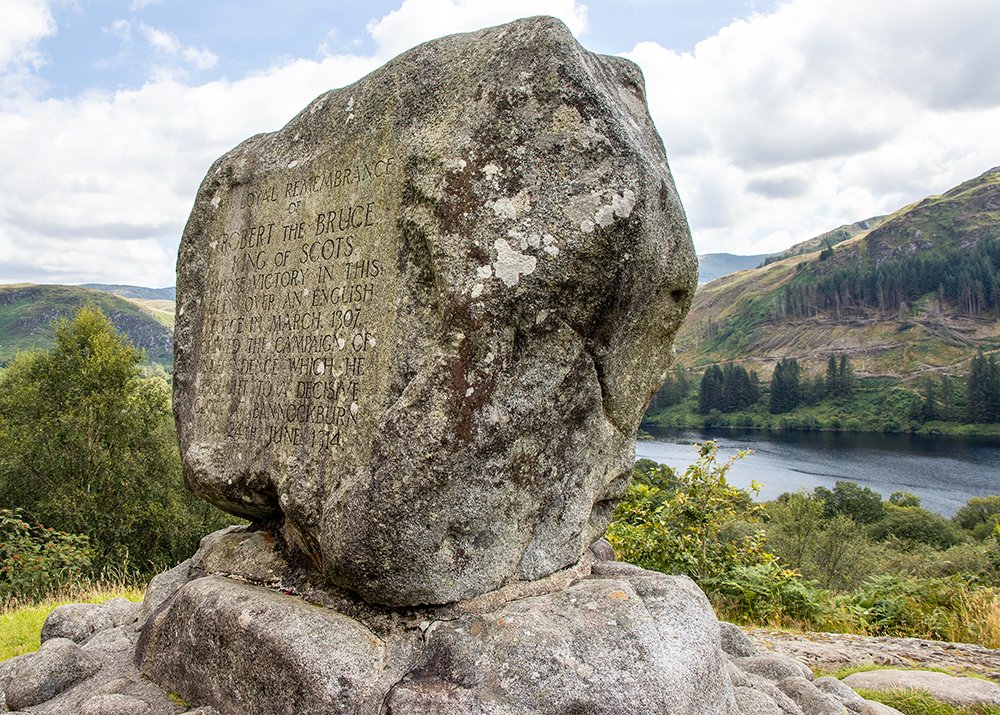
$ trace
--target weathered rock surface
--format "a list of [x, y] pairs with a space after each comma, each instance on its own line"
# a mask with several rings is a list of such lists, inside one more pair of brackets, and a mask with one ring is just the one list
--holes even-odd
[[852, 688], [882, 691], [901, 689], [926, 691], [936, 698], [952, 705], [962, 707], [980, 705], [1000, 706], [1000, 685], [982, 679], [952, 676], [940, 672], [884, 669], [855, 673], [846, 677], [843, 681]]
[[323, 94], [280, 131], [251, 138], [215, 163], [200, 188], [179, 252], [174, 400], [187, 482], [202, 496], [234, 514], [279, 523], [287, 542], [313, 559], [329, 581], [376, 603], [397, 606], [454, 602], [496, 589], [513, 580], [535, 580], [572, 565], [602, 533], [631, 472], [635, 429], [670, 360], [670, 343], [688, 307], [697, 276], [693, 248], [662, 145], [647, 111], [642, 74], [627, 60], [588, 53], [556, 19], [534, 18], [487, 30], [433, 41], [408, 52], [353, 85]]
[[[224, 713], [344, 713], [377, 715], [383, 705], [395, 715], [410, 713], [515, 713], [560, 712], [618, 713], [623, 709], [682, 714], [739, 714], [719, 642], [718, 624], [706, 598], [689, 579], [653, 573], [623, 564], [597, 564], [592, 575], [547, 594], [514, 598], [498, 603], [484, 598], [482, 610], [459, 612], [448, 606], [378, 614], [359, 606], [353, 609], [372, 625], [280, 592], [217, 576], [206, 576], [186, 583], [147, 623], [136, 651], [136, 661], [147, 677], [190, 701], [209, 703]], [[205, 550], [218, 549], [225, 539], [205, 540]]]
[[4, 698], [6, 707], [11, 710], [18, 710], [44, 702], [60, 694], [78, 682], [91, 676], [98, 670], [98, 664], [73, 641], [63, 638], [54, 638], [45, 642], [36, 653], [19, 658], [8, 674], [4, 686]]
[[958, 673], [970, 671], [1000, 682], [1000, 651], [973, 644], [953, 643], [912, 638], [874, 637], [846, 634], [811, 632], [797, 633], [758, 628], [748, 629], [747, 634], [757, 647], [790, 656], [814, 668], [829, 671], [851, 665], [867, 664], [900, 666], [910, 668], [945, 668]]
[[133, 623], [139, 618], [141, 606], [122, 598], [115, 598], [100, 604], [70, 604], [57, 607], [46, 618], [41, 631], [41, 641], [44, 642], [52, 638], [67, 638], [81, 645], [88, 641], [96, 632]]
[[[861, 699], [851, 688], [832, 678], [779, 677], [800, 670], [787, 658], [758, 670], [771, 676], [746, 672], [736, 663], [767, 664], [764, 652], [751, 657], [724, 652], [746, 653], [748, 647], [730, 624], [718, 624], [704, 595], [687, 578], [667, 576], [617, 562], [591, 562], [587, 569], [561, 572], [555, 578], [482, 595], [464, 603], [401, 610], [370, 605], [351, 595], [323, 593], [330, 607], [310, 604], [294, 591], [310, 588], [297, 566], [278, 563], [276, 544], [264, 533], [241, 527], [211, 534], [191, 561], [151, 581], [137, 622], [118, 625], [105, 618], [81, 647], [66, 639], [52, 638], [42, 648], [47, 653], [31, 654], [0, 663], [0, 712], [7, 692], [34, 715], [238, 715], [260, 713], [444, 714], [515, 715], [544, 712], [586, 713], [652, 712], [691, 715], [811, 715], [846, 712], [873, 715], [895, 715], [895, 710]], [[224, 565], [265, 580], [283, 574], [270, 588], [208, 572]], [[81, 678], [62, 678], [62, 667], [36, 667], [46, 660], [87, 665]], [[168, 690], [203, 706], [186, 710], [168, 696]], [[70, 657], [52, 658], [52, 649], [66, 650]]]

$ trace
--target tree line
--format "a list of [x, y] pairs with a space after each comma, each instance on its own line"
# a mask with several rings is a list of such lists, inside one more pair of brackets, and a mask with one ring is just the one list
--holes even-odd
[[[836, 397], [849, 397], [854, 389], [854, 372], [847, 355], [836, 356], [830, 355], [825, 376], [811, 380], [806, 376], [795, 357], [782, 359], [775, 367], [768, 391], [768, 409], [773, 415], [791, 411], [803, 404], [816, 402], [822, 399]], [[699, 383], [698, 412], [705, 416], [715, 409], [721, 412], [734, 412], [748, 409], [759, 401], [763, 394], [757, 373], [736, 364], [728, 364], [723, 367], [713, 365], [706, 368]]]
[[[813, 406], [825, 400], [850, 400], [858, 390], [859, 383], [848, 354], [829, 355], [824, 373], [809, 376], [795, 358], [784, 358], [776, 364], [769, 383], [762, 383], [756, 371], [734, 363], [708, 366], [697, 381], [679, 367], [673, 370], [650, 404], [649, 413], [653, 414], [684, 402], [696, 393], [698, 414], [706, 416], [712, 413], [730, 413], [748, 411], [764, 400], [768, 412], [775, 415], [790, 412], [802, 406]], [[909, 408], [903, 407], [903, 414], [920, 423], [940, 420], [981, 424], [1000, 422], [1000, 362], [995, 355], [987, 356], [981, 353], [972, 359], [968, 374], [964, 377], [926, 377], [913, 389], [906, 391], [912, 397]]]
[[858, 309], [873, 309], [883, 311], [898, 311], [905, 303], [912, 303], [929, 294], [935, 294], [939, 300], [961, 314], [972, 316], [1000, 315], [1000, 240], [984, 240], [972, 248], [946, 247], [893, 258], [879, 263], [860, 258], [825, 271], [823, 275], [815, 276], [806, 270], [784, 289], [778, 304], [779, 317], [807, 318], [823, 313], [840, 316]]

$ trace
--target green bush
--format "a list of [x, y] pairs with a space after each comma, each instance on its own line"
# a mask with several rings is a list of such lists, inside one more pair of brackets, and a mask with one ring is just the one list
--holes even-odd
[[850, 517], [855, 523], [866, 524], [875, 522], [885, 517], [885, 508], [880, 493], [866, 487], [861, 487], [854, 482], [846, 481], [837, 481], [832, 491], [824, 487], [815, 487], [814, 494], [824, 502], [824, 511], [827, 518], [840, 514]]
[[824, 599], [827, 595], [805, 582], [795, 570], [783, 568], [775, 560], [749, 565], [738, 565], [726, 573], [704, 579], [700, 584], [709, 594], [712, 601], [727, 619], [749, 624], [770, 624], [779, 625], [789, 619], [802, 623], [814, 623], [822, 620]]
[[874, 539], [881, 540], [893, 536], [905, 542], [928, 544], [942, 551], [962, 542], [967, 538], [956, 524], [942, 516], [931, 512], [918, 506], [897, 506], [890, 503], [886, 508], [885, 517], [871, 525], [870, 532]]
[[88, 545], [87, 536], [71, 534], [26, 521], [18, 510], [0, 509], [0, 603], [4, 603], [15, 597], [31, 599], [39, 598], [79, 579], [91, 564], [93, 554]]
[[726, 573], [738, 565], [750, 565], [773, 559], [764, 549], [764, 531], [760, 524], [764, 511], [747, 492], [729, 485], [724, 476], [742, 453], [721, 464], [717, 462], [718, 445], [711, 441], [699, 446], [699, 458], [680, 476], [666, 466], [644, 471], [638, 470], [623, 499], [618, 506], [607, 536], [619, 558], [652, 570], [689, 575], [697, 581]]
[[1000, 496], [971, 497], [965, 505], [959, 509], [953, 519], [960, 527], [971, 532], [978, 539], [985, 539], [993, 536], [995, 528], [1000, 518]]
[[[993, 590], [970, 587], [966, 580], [958, 576], [939, 578], [916, 578], [892, 574], [872, 578], [860, 590], [841, 598], [855, 620], [854, 629], [876, 635], [925, 638], [949, 641], [958, 640], [988, 644], [996, 638], [998, 599]], [[974, 623], [979, 618], [984, 624]]]

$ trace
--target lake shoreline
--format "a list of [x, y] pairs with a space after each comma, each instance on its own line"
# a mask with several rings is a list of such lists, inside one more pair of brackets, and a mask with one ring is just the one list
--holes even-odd
[[803, 490], [810, 492], [817, 487], [833, 488], [837, 481], [851, 481], [879, 492], [886, 499], [896, 490], [916, 494], [928, 510], [950, 517], [972, 497], [1000, 494], [1000, 445], [996, 440], [974, 437], [909, 433], [881, 433], [809, 430], [773, 430], [742, 428], [667, 428], [646, 426], [652, 438], [636, 441], [636, 457], [650, 459], [682, 471], [698, 457], [692, 445], [714, 439], [720, 445], [719, 460], [748, 449], [752, 453], [732, 466], [727, 477], [731, 484], [749, 490], [754, 482], [762, 486], [756, 498], [760, 501], [773, 500], [783, 493]]

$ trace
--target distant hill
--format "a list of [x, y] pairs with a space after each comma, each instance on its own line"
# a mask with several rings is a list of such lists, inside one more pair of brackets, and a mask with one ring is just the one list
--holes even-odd
[[0, 365], [5, 365], [21, 350], [50, 348], [54, 343], [52, 324], [57, 318], [71, 318], [83, 305], [92, 305], [101, 309], [121, 332], [128, 336], [134, 345], [145, 351], [148, 362], [162, 365], [170, 372], [172, 364], [172, 331], [149, 312], [133, 302], [107, 292], [75, 286], [19, 284], [15, 285], [0, 285]]
[[909, 377], [929, 372], [963, 374], [977, 350], [1000, 350], [1000, 171], [998, 167], [939, 196], [931, 196], [880, 220], [872, 219], [825, 234], [839, 239], [825, 250], [822, 236], [786, 253], [786, 257], [763, 267], [726, 276], [698, 288], [691, 313], [677, 337], [678, 363], [686, 368], [736, 361], [757, 369], [766, 378], [781, 357], [795, 357], [812, 371], [820, 369], [831, 354], [848, 353], [859, 375]]
[[699, 264], [699, 284], [707, 283], [734, 272], [755, 268], [762, 264], [769, 256], [769, 254], [750, 255], [741, 255], [726, 253], [711, 253], [698, 256]]
[[129, 285], [103, 284], [83, 284], [79, 287], [95, 290], [104, 291], [130, 299], [176, 301], [176, 288], [173, 286], [161, 288], [151, 288]]
[[762, 263], [769, 264], [792, 257], [822, 250], [825, 247], [832, 247], [878, 226], [887, 217], [878, 216], [851, 224], [842, 226], [805, 241], [796, 244], [782, 252], [766, 256]]

